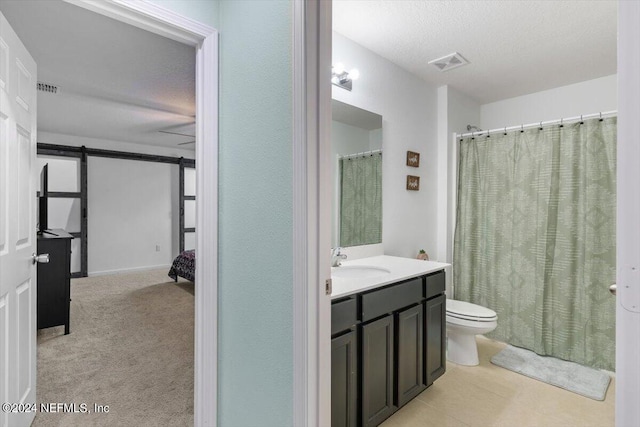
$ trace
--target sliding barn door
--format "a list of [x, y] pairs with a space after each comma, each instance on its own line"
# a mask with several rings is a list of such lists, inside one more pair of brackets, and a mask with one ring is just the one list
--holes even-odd
[[10, 26], [4, 16], [0, 13], [0, 403], [4, 404], [0, 413], [0, 425], [4, 427], [15, 427], [30, 426], [36, 413], [18, 405], [35, 404], [36, 386], [36, 267], [33, 263], [36, 246], [36, 208], [35, 171], [36, 137], [36, 64]]

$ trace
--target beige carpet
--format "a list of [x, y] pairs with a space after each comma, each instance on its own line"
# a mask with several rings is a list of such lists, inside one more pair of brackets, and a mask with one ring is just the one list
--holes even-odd
[[[193, 426], [193, 367], [194, 285], [190, 282], [175, 283], [166, 276], [168, 270], [95, 277], [71, 280], [71, 333], [65, 337], [63, 326], [38, 331], [38, 361], [37, 402], [86, 404], [90, 413], [38, 413], [32, 426]], [[94, 404], [109, 406], [109, 413], [93, 413]]]

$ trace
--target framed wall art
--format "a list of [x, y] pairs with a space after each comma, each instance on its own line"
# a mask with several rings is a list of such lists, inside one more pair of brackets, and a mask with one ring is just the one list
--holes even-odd
[[420, 154], [416, 152], [408, 151], [407, 152], [406, 165], [412, 167], [419, 167], [420, 159]]
[[420, 179], [420, 177], [418, 176], [407, 175], [406, 189], [408, 190], [415, 191], [419, 191]]

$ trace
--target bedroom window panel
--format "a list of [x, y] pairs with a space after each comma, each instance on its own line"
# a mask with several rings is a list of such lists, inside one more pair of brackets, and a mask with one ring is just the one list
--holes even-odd
[[191, 250], [195, 249], [195, 232], [189, 232], [185, 233], [185, 250]]
[[196, 204], [195, 200], [185, 200], [184, 205], [184, 210], [185, 228], [195, 228], [196, 224]]
[[69, 233], [80, 232], [81, 230], [81, 223], [80, 210], [81, 200], [78, 198], [50, 198], [49, 203], [48, 220], [50, 229], [63, 229]]
[[[38, 142], [37, 169], [39, 174], [44, 165], [48, 165], [48, 188], [49, 192], [48, 207], [48, 225], [50, 229], [62, 229], [70, 233], [74, 238], [71, 243], [71, 271], [72, 277], [85, 277], [87, 273], [87, 257], [86, 244], [81, 237], [86, 236], [87, 218], [82, 219], [83, 202], [86, 202], [86, 154], [75, 151], [71, 152], [64, 150], [54, 150], [57, 154], [50, 154], [48, 148]], [[41, 184], [39, 178], [36, 182], [38, 192]]]
[[[37, 158], [38, 171], [40, 171], [45, 164], [48, 164], [49, 174], [48, 190], [52, 192], [65, 192], [80, 193], [80, 158], [73, 158], [38, 155]], [[40, 189], [40, 181], [37, 182], [38, 192]]]
[[180, 213], [179, 222], [179, 252], [187, 250], [195, 249], [194, 235], [196, 222], [196, 175], [193, 160], [189, 161], [181, 158], [179, 165], [179, 173], [180, 177], [179, 184]]
[[196, 177], [195, 168], [191, 168], [185, 167], [184, 172], [184, 192], [185, 196], [196, 196]]

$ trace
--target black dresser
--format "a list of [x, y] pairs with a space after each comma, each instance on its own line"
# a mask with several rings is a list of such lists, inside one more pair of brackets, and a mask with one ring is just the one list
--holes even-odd
[[65, 335], [69, 333], [70, 293], [70, 283], [71, 241], [73, 237], [64, 230], [54, 229], [37, 236], [37, 254], [49, 254], [49, 263], [38, 263], [37, 268], [37, 328], [41, 329], [61, 325], [65, 325]]

